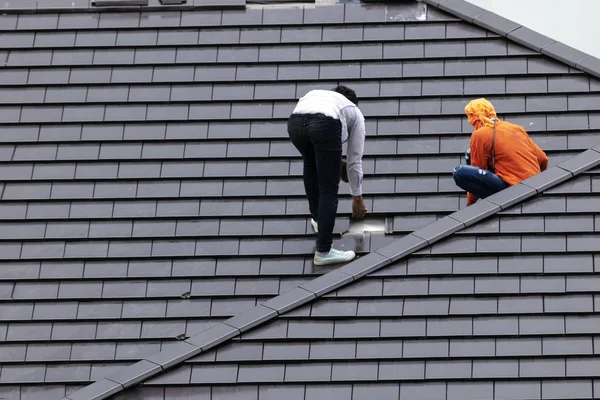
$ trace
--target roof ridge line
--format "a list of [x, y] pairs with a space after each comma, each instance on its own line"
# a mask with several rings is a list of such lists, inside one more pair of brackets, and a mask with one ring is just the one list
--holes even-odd
[[451, 214], [349, 263], [244, 311], [224, 321], [218, 323], [164, 351], [158, 352], [74, 392], [62, 398], [62, 400], [102, 400], [155, 376], [229, 340], [274, 319], [280, 315], [304, 305], [337, 289], [385, 267], [398, 260], [450, 236], [457, 231], [473, 225], [501, 211], [531, 198], [580, 174], [600, 165], [600, 144], [583, 152], [522, 182], [503, 190], [472, 205]]
[[536, 31], [469, 2], [465, 0], [416, 0], [439, 9], [464, 20], [470, 23], [491, 31], [503, 37], [584, 72], [600, 78], [600, 59], [587, 53], [583, 52], [556, 40], [550, 38]]

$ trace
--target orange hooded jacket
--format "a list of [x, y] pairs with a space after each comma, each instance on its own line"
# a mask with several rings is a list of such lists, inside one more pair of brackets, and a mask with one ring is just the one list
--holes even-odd
[[[488, 170], [492, 167], [491, 146], [491, 140], [493, 132], [494, 122], [492, 118], [496, 119], [496, 134], [494, 142], [495, 156], [494, 173], [511, 186], [531, 177], [548, 168], [548, 157], [528, 135], [524, 127], [508, 122], [498, 120], [494, 108], [490, 102], [483, 98], [471, 101], [465, 108], [469, 121], [475, 129], [470, 139], [471, 165], [479, 168]], [[477, 202], [477, 197], [467, 192], [467, 206]]]

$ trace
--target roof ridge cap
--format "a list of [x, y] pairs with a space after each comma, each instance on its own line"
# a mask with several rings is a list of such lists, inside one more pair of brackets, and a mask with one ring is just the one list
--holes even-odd
[[505, 38], [570, 66], [600, 79], [600, 59], [596, 57], [567, 45], [560, 41], [555, 40], [525, 26], [503, 17], [498, 14], [480, 7], [465, 0], [416, 0], [437, 8], [462, 19], [467, 22], [491, 31]]
[[522, 182], [512, 186], [474, 204], [451, 214], [349, 263], [244, 311], [224, 321], [218, 323], [164, 351], [158, 352], [66, 396], [61, 400], [102, 400], [177, 366], [190, 359], [264, 323], [273, 320], [280, 315], [295, 309], [387, 266], [398, 260], [450, 236], [457, 231], [473, 225], [499, 212], [531, 198], [580, 174], [600, 165], [600, 144], [583, 152]]

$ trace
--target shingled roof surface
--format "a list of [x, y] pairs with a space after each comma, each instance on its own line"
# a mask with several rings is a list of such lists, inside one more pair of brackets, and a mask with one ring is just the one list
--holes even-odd
[[[96, 12], [75, 1], [72, 9], [44, 9], [49, 1], [8, 3], [0, 21], [0, 117], [0, 398], [11, 400], [135, 400], [322, 400], [481, 400], [588, 399], [600, 397], [596, 336], [600, 329], [595, 302], [600, 286], [597, 270], [599, 191], [596, 168], [600, 160], [600, 114], [600, 82], [594, 77], [599, 61], [459, 0], [401, 4], [207, 10], [198, 6]], [[330, 88], [341, 82], [356, 89], [367, 123], [364, 190], [369, 215], [393, 220], [393, 234], [338, 237], [349, 226], [349, 187], [342, 183], [335, 247], [356, 250], [361, 258], [342, 267], [314, 268], [312, 262], [314, 244], [302, 182], [302, 161], [287, 137], [286, 121], [297, 99], [312, 88]], [[550, 170], [465, 209], [465, 194], [452, 182], [451, 169], [460, 163], [472, 130], [462, 110], [470, 99], [484, 96], [494, 103], [501, 118], [523, 125], [550, 157]], [[15, 8], [37, 3], [37, 14]]]

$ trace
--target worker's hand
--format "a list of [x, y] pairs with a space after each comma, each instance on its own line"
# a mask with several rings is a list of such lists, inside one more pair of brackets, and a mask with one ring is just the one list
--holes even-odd
[[367, 211], [366, 207], [363, 200], [362, 196], [354, 196], [352, 202], [352, 218], [358, 220], [363, 219]]

